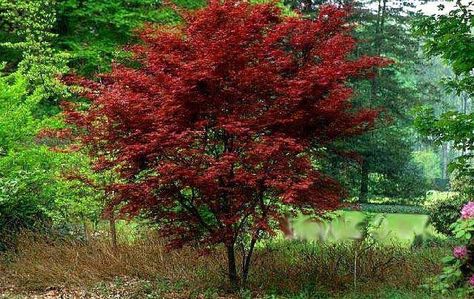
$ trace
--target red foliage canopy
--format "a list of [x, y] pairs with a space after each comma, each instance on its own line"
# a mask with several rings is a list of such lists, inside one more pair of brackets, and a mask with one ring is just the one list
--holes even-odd
[[327, 211], [337, 207], [342, 191], [338, 183], [313, 167], [315, 157], [309, 149], [320, 149], [336, 139], [361, 133], [371, 126], [377, 113], [372, 110], [354, 111], [350, 104], [351, 90], [345, 83], [349, 78], [370, 75], [374, 67], [386, 64], [382, 58], [366, 57], [351, 61], [348, 57], [357, 42], [350, 36], [351, 27], [347, 25], [348, 11], [330, 6], [323, 7], [317, 20], [282, 16], [280, 10], [272, 4], [252, 5], [247, 2], [232, 0], [211, 0], [208, 7], [186, 16], [184, 24], [178, 27], [150, 26], [140, 34], [144, 44], [133, 47], [132, 52], [141, 65], [138, 69], [116, 64], [110, 74], [101, 75], [100, 83], [81, 80], [79, 84], [86, 88], [85, 97], [91, 100], [91, 108], [86, 112], [68, 108], [66, 112], [68, 122], [78, 127], [79, 136], [97, 160], [98, 168], [116, 168], [124, 181], [114, 186], [118, 196], [115, 204], [121, 204], [123, 213], [133, 215], [145, 211], [160, 223], [161, 232], [169, 237], [174, 247], [190, 242], [220, 243], [233, 244], [241, 232], [271, 231], [272, 224], [277, 222], [285, 211]]

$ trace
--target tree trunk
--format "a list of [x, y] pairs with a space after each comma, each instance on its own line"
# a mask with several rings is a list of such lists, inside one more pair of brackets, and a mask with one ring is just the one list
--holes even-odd
[[360, 190], [359, 203], [363, 203], [367, 202], [368, 190], [369, 174], [368, 163], [365, 161], [363, 161], [361, 167], [361, 177]]
[[468, 112], [468, 96], [466, 94], [462, 94], [461, 98], [462, 100], [462, 110], [463, 114], [467, 114]]
[[85, 219], [83, 219], [83, 226], [85, 241], [88, 242], [90, 241], [90, 232], [88, 226], [87, 220]]
[[255, 245], [257, 241], [258, 237], [258, 232], [257, 235], [252, 238], [250, 245], [249, 252], [248, 251], [246, 258], [245, 256], [242, 272], [242, 282], [243, 286], [246, 286], [247, 281], [249, 273], [251, 261]]
[[441, 164], [441, 177], [444, 181], [445, 180], [448, 178], [448, 163], [449, 165], [448, 156], [448, 150], [449, 152], [448, 146], [448, 142], [447, 144], [446, 142], [442, 144], [441, 151], [441, 157], [442, 155]]
[[236, 261], [235, 253], [234, 244], [230, 244], [232, 245], [226, 245], [227, 252], [228, 272], [228, 277], [233, 291], [237, 291], [239, 287], [239, 283], [238, 279]]
[[110, 231], [111, 245], [114, 251], [118, 250], [117, 249], [117, 237], [116, 228], [115, 217], [115, 213], [113, 209], [110, 213], [109, 219]]

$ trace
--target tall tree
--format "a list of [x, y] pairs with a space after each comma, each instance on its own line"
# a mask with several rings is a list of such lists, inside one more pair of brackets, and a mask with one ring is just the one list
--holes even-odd
[[56, 24], [56, 16], [55, 5], [56, 1], [52, 0], [40, 0], [36, 1], [20, 0], [14, 2], [6, 0], [0, 0], [0, 16], [4, 24], [4, 28], [9, 28], [9, 36], [13, 37], [0, 44], [0, 48], [7, 48], [20, 53], [19, 66], [24, 74], [29, 80], [32, 87], [41, 87], [47, 92], [56, 93], [58, 88], [58, 83], [55, 79], [55, 75], [66, 71], [65, 66], [65, 57], [59, 52], [55, 50], [52, 43], [56, 36], [53, 31]]
[[[360, 28], [357, 37], [367, 42], [360, 44], [359, 54], [367, 54], [387, 56], [396, 61], [390, 68], [382, 70], [378, 76], [367, 83], [358, 87], [360, 103], [373, 107], [381, 107], [383, 112], [377, 126], [377, 130], [354, 141], [356, 145], [360, 146], [363, 157], [361, 167], [360, 192], [359, 196], [362, 201], [366, 200], [369, 191], [370, 173], [377, 173], [393, 180], [394, 185], [401, 181], [398, 180], [413, 173], [410, 163], [412, 147], [414, 140], [409, 128], [411, 120], [409, 115], [410, 109], [420, 103], [422, 99], [417, 91], [416, 80], [413, 75], [417, 72], [419, 42], [411, 36], [408, 24], [413, 14], [409, 12], [410, 6], [386, 0], [376, 0], [366, 4], [360, 11]], [[413, 181], [416, 181], [415, 177], [411, 176]], [[403, 196], [403, 189], [399, 196]], [[408, 196], [413, 195], [406, 192]]]
[[[414, 16], [413, 9], [413, 3], [388, 0], [368, 0], [352, 1], [314, 1], [312, 8], [313, 13], [318, 10], [321, 3], [336, 2], [340, 5], [349, 5], [353, 11], [352, 21], [356, 23], [355, 37], [361, 41], [354, 54], [356, 57], [366, 55], [379, 55], [393, 59], [395, 63], [389, 67], [379, 71], [378, 76], [366, 81], [355, 82], [354, 87], [356, 96], [355, 105], [381, 109], [381, 114], [377, 122], [376, 127], [372, 132], [337, 145], [340, 150], [348, 150], [356, 148], [359, 154], [359, 160], [332, 158], [329, 168], [338, 167], [333, 171], [344, 175], [340, 176], [353, 191], [352, 195], [358, 195], [361, 201], [367, 200], [369, 193], [379, 195], [392, 196], [395, 189], [400, 191], [397, 197], [417, 196], [423, 193], [423, 184], [418, 184], [423, 174], [417, 168], [412, 161], [411, 153], [415, 140], [412, 128], [411, 109], [427, 100], [427, 96], [421, 93], [419, 87], [420, 79], [418, 75], [421, 63], [419, 53], [420, 42], [410, 34], [410, 23]], [[410, 181], [414, 182], [410, 188], [405, 188]], [[303, 11], [311, 16], [312, 12]], [[379, 184], [380, 180], [385, 184]], [[391, 181], [392, 185], [386, 183]]]
[[[474, 23], [474, 12], [472, 8], [472, 0], [463, 5], [463, 1], [457, 0], [454, 9], [448, 12], [423, 18], [417, 25], [418, 33], [426, 39], [425, 52], [431, 56], [440, 56], [452, 69], [456, 75], [448, 84], [449, 88], [466, 98], [474, 96], [474, 37], [473, 33]], [[462, 111], [449, 111], [437, 117], [433, 109], [424, 109], [419, 115], [416, 123], [421, 133], [431, 137], [440, 144], [450, 142], [455, 149], [459, 150], [460, 154], [450, 165], [451, 170], [456, 170], [461, 177], [466, 178], [464, 192], [472, 196], [472, 183], [474, 175], [474, 113], [467, 111], [465, 102], [463, 100]], [[471, 236], [473, 230], [472, 225], [467, 222], [471, 216], [472, 202], [462, 209], [463, 220], [454, 226], [454, 232], [459, 236], [466, 236], [465, 256], [462, 262], [455, 261], [454, 269], [459, 270], [462, 275], [458, 275], [456, 271], [452, 271], [452, 266], [446, 268], [457, 275], [454, 278], [448, 275], [439, 276], [440, 285], [447, 289], [457, 288], [473, 277], [474, 261], [474, 241]]]
[[[171, 9], [163, 5], [161, 1], [149, 0], [103, 0], [99, 1], [93, 0], [57, 1], [56, 8], [58, 21], [55, 29], [58, 35], [56, 46], [61, 49], [71, 54], [70, 65], [76, 72], [86, 75], [109, 70], [111, 61], [123, 61], [127, 59], [126, 53], [121, 48], [137, 41], [135, 30], [139, 29], [147, 22], [167, 24], [177, 24], [180, 20], [179, 16]], [[205, 5], [203, 0], [192, 0], [190, 1], [175, 1], [180, 7], [195, 8]]]
[[318, 18], [310, 20], [297, 16], [285, 18], [274, 4], [253, 4], [231, 1], [211, 1], [208, 7], [185, 16], [186, 22], [180, 27], [152, 26], [142, 33], [143, 44], [134, 47], [133, 52], [141, 67], [136, 69], [116, 64], [110, 74], [102, 75], [100, 82], [72, 80], [85, 88], [84, 96], [92, 101], [89, 110], [68, 109], [67, 121], [78, 128], [72, 130], [97, 161], [97, 169], [115, 169], [123, 181], [110, 187], [118, 193], [114, 204], [122, 204], [121, 213], [136, 215], [143, 211], [157, 221], [163, 235], [169, 238], [169, 246], [179, 247], [189, 243], [202, 244], [224, 244], [227, 251], [229, 280], [235, 288], [239, 283], [236, 258], [236, 246], [241, 243], [245, 249], [240, 280], [243, 284], [247, 279], [255, 243], [266, 233], [270, 233], [285, 214], [299, 211], [321, 213], [336, 208], [342, 191], [338, 183], [311, 165], [320, 155], [315, 149], [323, 149], [334, 140], [359, 134], [370, 127], [377, 113], [366, 109], [355, 111], [350, 103], [351, 90], [347, 85], [347, 79], [370, 74], [375, 67], [387, 64], [386, 60], [374, 57], [363, 57], [353, 60], [347, 59], [356, 44], [347, 25], [347, 11], [330, 6], [322, 8]]
[[434, 108], [425, 109], [421, 112], [417, 121], [417, 126], [422, 133], [433, 137], [437, 143], [451, 142], [453, 147], [460, 152], [460, 156], [451, 163], [451, 169], [456, 169], [465, 175], [470, 176], [474, 175], [474, 169], [472, 165], [472, 158], [474, 158], [472, 151], [474, 145], [472, 141], [474, 128], [473, 124], [474, 114], [468, 110], [468, 99], [474, 95], [474, 37], [472, 33], [474, 26], [474, 14], [469, 5], [473, 3], [465, 4], [461, 1], [457, 1], [454, 9], [447, 13], [424, 17], [417, 24], [417, 32], [426, 39], [425, 51], [428, 56], [440, 56], [452, 69], [455, 75], [452, 79], [447, 82], [447, 87], [461, 96], [462, 102], [458, 111], [449, 111], [436, 118]]

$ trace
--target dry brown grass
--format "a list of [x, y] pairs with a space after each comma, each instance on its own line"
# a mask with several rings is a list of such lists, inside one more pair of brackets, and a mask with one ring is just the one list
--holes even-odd
[[[221, 249], [203, 257], [196, 249], [188, 248], [170, 252], [166, 251], [163, 242], [155, 237], [144, 238], [131, 244], [121, 244], [118, 251], [114, 252], [106, 240], [97, 240], [86, 243], [67, 241], [49, 241], [39, 237], [26, 234], [19, 239], [17, 251], [4, 256], [0, 268], [3, 273], [3, 284], [9, 284], [27, 290], [43, 290], [49, 288], [93, 287], [102, 282], [112, 282], [118, 278], [135, 279], [154, 282], [151, 288], [161, 287], [173, 292], [178, 284], [180, 290], [226, 290], [225, 266], [225, 256]], [[284, 241], [256, 251], [249, 286], [255, 293], [277, 292], [296, 293], [306, 289], [316, 289], [336, 293], [353, 288], [354, 258], [354, 249], [352, 245], [318, 245], [289, 241]], [[396, 247], [385, 247], [366, 250], [359, 258], [357, 276], [358, 289], [368, 291], [389, 287], [405, 288], [414, 291], [428, 276], [436, 274], [440, 269], [439, 259], [447, 252], [444, 248], [429, 248], [413, 250]]]
[[174, 282], [179, 281], [198, 282], [207, 288], [207, 282], [219, 283], [224, 280], [219, 273], [222, 265], [218, 261], [222, 259], [220, 253], [216, 252], [208, 256], [202, 256], [195, 250], [188, 248], [171, 252], [167, 252], [162, 241], [157, 238], [150, 237], [131, 244], [121, 244], [117, 251], [113, 250], [107, 240], [95, 240], [87, 243], [70, 241], [49, 241], [37, 236], [26, 234], [19, 238], [16, 254], [9, 253], [4, 259], [3, 267], [4, 279], [10, 283], [23, 288], [32, 289], [71, 286], [90, 286], [102, 281], [108, 281], [118, 277], [133, 277], [143, 279], [155, 279], [160, 278]]
[[[354, 246], [350, 244], [338, 244], [320, 245], [297, 243], [286, 247], [281, 246], [259, 253], [254, 264], [254, 283], [258, 283], [263, 289], [272, 289], [276, 288], [295, 293], [303, 289], [322, 289], [334, 292], [343, 292], [354, 288]], [[422, 283], [429, 277], [439, 273], [441, 269], [441, 258], [446, 255], [446, 249], [440, 248], [426, 248], [413, 250], [408, 248], [386, 246], [369, 248], [359, 253], [357, 261], [356, 276], [357, 289], [364, 291], [391, 287], [412, 290], [417, 290]]]

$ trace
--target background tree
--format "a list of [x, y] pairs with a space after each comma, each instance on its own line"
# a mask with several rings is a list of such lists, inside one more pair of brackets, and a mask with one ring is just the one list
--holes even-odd
[[[358, 19], [360, 26], [356, 36], [363, 41], [358, 50], [359, 55], [381, 55], [392, 59], [396, 62], [388, 68], [380, 71], [379, 75], [368, 82], [364, 82], [357, 87], [359, 103], [371, 107], [380, 107], [383, 111], [375, 130], [371, 133], [356, 139], [349, 146], [358, 148], [362, 156], [360, 171], [360, 200], [365, 201], [371, 190], [373, 194], [393, 196], [393, 189], [397, 190], [398, 197], [409, 197], [418, 196], [426, 190], [428, 186], [418, 183], [423, 182], [423, 176], [417, 166], [413, 163], [411, 155], [415, 141], [410, 127], [411, 123], [410, 110], [425, 100], [418, 91], [416, 74], [421, 61], [418, 53], [419, 41], [410, 34], [409, 21], [413, 16], [410, 3], [399, 3], [394, 1], [382, 0], [379, 1], [365, 1], [364, 5], [360, 7]], [[391, 184], [379, 185], [377, 177], [385, 181], [390, 181]], [[413, 183], [408, 189], [406, 184]]]
[[244, 254], [241, 281], [246, 281], [255, 244], [266, 233], [272, 233], [275, 226], [287, 212], [293, 213], [297, 211], [321, 213], [335, 208], [342, 193], [338, 183], [311, 165], [320, 156], [314, 149], [322, 149], [334, 140], [359, 134], [369, 128], [377, 112], [371, 110], [352, 111], [350, 103], [351, 89], [346, 85], [347, 79], [371, 73], [371, 68], [386, 64], [384, 59], [367, 57], [351, 60], [346, 57], [356, 45], [346, 21], [347, 11], [331, 7], [324, 7], [315, 21], [295, 17], [282, 17], [279, 9], [272, 4], [253, 5], [245, 2], [227, 1], [223, 3], [212, 1], [208, 7], [186, 16], [186, 23], [180, 27], [152, 26], [142, 33], [143, 45], [134, 46], [134, 55], [141, 65], [139, 69], [116, 65], [110, 74], [102, 75], [99, 83], [73, 79], [85, 88], [84, 96], [92, 101], [88, 111], [67, 110], [67, 120], [78, 127], [75, 131], [83, 144], [88, 147], [99, 169], [116, 169], [123, 181], [112, 186], [117, 193], [117, 199], [113, 204], [122, 204], [121, 213], [135, 215], [143, 211], [158, 222], [161, 233], [168, 238], [170, 247], [180, 247], [187, 243], [224, 244], [227, 252], [229, 279], [234, 288], [239, 284], [235, 248], [241, 242], [246, 250]]
[[[463, 204], [470, 200], [473, 194], [472, 183], [474, 171], [472, 160], [474, 125], [474, 116], [470, 109], [470, 99], [474, 93], [472, 88], [474, 81], [474, 59], [472, 53], [474, 53], [474, 37], [472, 33], [474, 18], [472, 9], [461, 1], [457, 1], [454, 9], [448, 12], [442, 11], [437, 15], [420, 18], [416, 24], [417, 34], [426, 39], [425, 52], [428, 56], [438, 56], [451, 68], [455, 75], [450, 77], [446, 81], [446, 86], [448, 91], [456, 93], [461, 100], [460, 104], [450, 108], [458, 108], [446, 112], [446, 109], [434, 109], [438, 107], [425, 107], [419, 111], [415, 124], [421, 134], [427, 137], [435, 144], [447, 148], [448, 146], [456, 151], [456, 155], [449, 165], [453, 178], [451, 186], [453, 190], [460, 192], [460, 196], [448, 202], [436, 206], [437, 210], [433, 218], [440, 229], [448, 232], [455, 221], [455, 216]], [[473, 259], [472, 251], [469, 250], [469, 261]], [[473, 246], [472, 240], [469, 240], [469, 248]]]
[[[150, 0], [103, 0], [99, 1], [91, 0], [81, 1], [60, 1], [56, 4], [58, 21], [55, 28], [58, 35], [56, 46], [61, 49], [71, 54], [69, 65], [81, 74], [90, 74], [109, 70], [111, 61], [126, 61], [127, 55], [121, 48], [138, 40], [135, 31], [142, 27], [144, 23], [149, 22], [160, 24], [177, 24], [180, 20], [179, 16], [171, 9], [163, 5], [162, 1]], [[194, 9], [202, 6], [206, 3], [201, 0], [183, 0], [173, 2], [180, 7]]]
[[86, 172], [89, 167], [88, 160], [83, 160], [83, 155], [59, 153], [53, 152], [40, 140], [36, 136], [43, 126], [52, 126], [56, 121], [47, 117], [39, 118], [36, 114], [39, 103], [44, 99], [43, 90], [39, 89], [31, 94], [27, 91], [29, 85], [28, 80], [18, 72], [8, 76], [0, 77], [0, 251], [10, 245], [15, 233], [24, 229], [43, 232], [50, 232], [54, 230], [71, 231], [77, 231], [77, 225], [85, 223], [90, 219], [98, 219], [101, 209], [96, 193], [90, 188], [79, 188], [67, 180], [63, 178], [64, 173], [76, 169], [81, 169]]
[[0, 146], [1, 150], [0, 161], [0, 187], [1, 193], [0, 213], [2, 217], [0, 243], [7, 246], [6, 240], [22, 229], [45, 230], [51, 229], [54, 221], [52, 216], [56, 207], [57, 192], [63, 184], [60, 178], [61, 169], [66, 161], [75, 160], [72, 156], [61, 156], [49, 151], [47, 147], [37, 143], [35, 135], [43, 124], [49, 121], [49, 116], [53, 113], [54, 99], [64, 91], [55, 76], [65, 69], [65, 62], [62, 56], [53, 50], [51, 42], [55, 35], [51, 32], [55, 22], [54, 13], [51, 9], [52, 1], [0, 1], [0, 13], [2, 36], [10, 37], [0, 43], [0, 48], [10, 55], [1, 58], [11, 59], [6, 64], [10, 75], [0, 77]]
[[352, 19], [357, 25], [354, 36], [361, 41], [353, 56], [370, 55], [379, 55], [393, 59], [395, 63], [389, 67], [379, 71], [378, 76], [365, 81], [353, 82], [356, 96], [355, 105], [381, 109], [382, 111], [374, 130], [368, 134], [337, 144], [337, 150], [344, 151], [356, 148], [359, 154], [358, 159], [342, 158], [340, 156], [330, 157], [326, 168], [336, 175], [351, 192], [350, 196], [357, 196], [362, 203], [372, 197], [393, 197], [406, 198], [421, 197], [432, 185], [424, 179], [423, 167], [413, 159], [413, 152], [420, 141], [414, 133], [412, 122], [412, 109], [421, 104], [434, 102], [432, 94], [424, 93], [429, 88], [439, 90], [439, 86], [423, 77], [425, 71], [432, 68], [431, 64], [422, 62], [419, 52], [420, 46], [419, 40], [411, 34], [411, 22], [416, 16], [413, 2], [383, 0], [353, 1], [310, 1], [310, 6], [304, 1], [293, 1], [288, 3], [295, 7], [300, 7], [305, 14], [312, 16], [323, 3], [337, 3], [341, 5], [351, 5], [353, 12]]
[[[167, 23], [179, 22], [179, 16], [155, 1], [144, 0], [128, 1], [90, 1], [22, 0], [16, 1], [0, 0], [0, 61], [6, 62], [2, 72], [6, 74], [0, 78], [0, 187], [1, 193], [0, 214], [2, 218], [0, 244], [21, 229], [40, 229], [61, 234], [72, 232], [80, 238], [87, 236], [91, 225], [97, 228], [105, 201], [111, 200], [100, 187], [100, 179], [88, 171], [90, 162], [87, 156], [80, 153], [70, 154], [49, 151], [47, 147], [57, 145], [55, 139], [36, 136], [44, 127], [57, 128], [64, 126], [59, 116], [59, 100], [67, 95], [66, 89], [56, 78], [70, 68], [81, 74], [88, 74], [109, 69], [111, 59], [128, 59], [121, 48], [136, 39], [134, 31], [148, 21]], [[73, 170], [77, 172], [74, 176], [88, 177], [95, 185], [84, 184], [79, 180], [67, 180]], [[198, 1], [180, 1], [179, 5], [189, 7], [203, 5]]]
[[474, 20], [473, 12], [469, 5], [465, 5], [460, 1], [456, 1], [456, 7], [447, 14], [443, 14], [422, 18], [417, 24], [417, 32], [426, 39], [425, 52], [431, 56], [440, 56], [453, 70], [455, 77], [447, 82], [447, 87], [462, 96], [462, 103], [460, 111], [449, 111], [436, 118], [434, 108], [423, 109], [419, 114], [416, 124], [421, 133], [432, 137], [436, 143], [449, 142], [461, 155], [451, 163], [451, 170], [456, 169], [460, 175], [473, 176], [472, 163], [472, 140], [474, 130], [472, 113], [468, 113], [468, 106], [469, 98], [473, 96], [474, 75], [473, 71], [474, 67], [474, 38], [472, 31]]
[[10, 61], [11, 70], [15, 70], [14, 63], [17, 62], [17, 66], [29, 81], [28, 91], [38, 88], [44, 89], [45, 100], [61, 93], [61, 86], [54, 76], [67, 71], [66, 64], [66, 57], [62, 52], [56, 51], [52, 43], [57, 36], [53, 32], [56, 23], [55, 0], [41, 0], [37, 1], [21, 0], [13, 2], [6, 0], [0, 0], [0, 15], [6, 28], [10, 29], [6, 35], [15, 37], [0, 44], [0, 48], [9, 49], [16, 54], [17, 59]]

